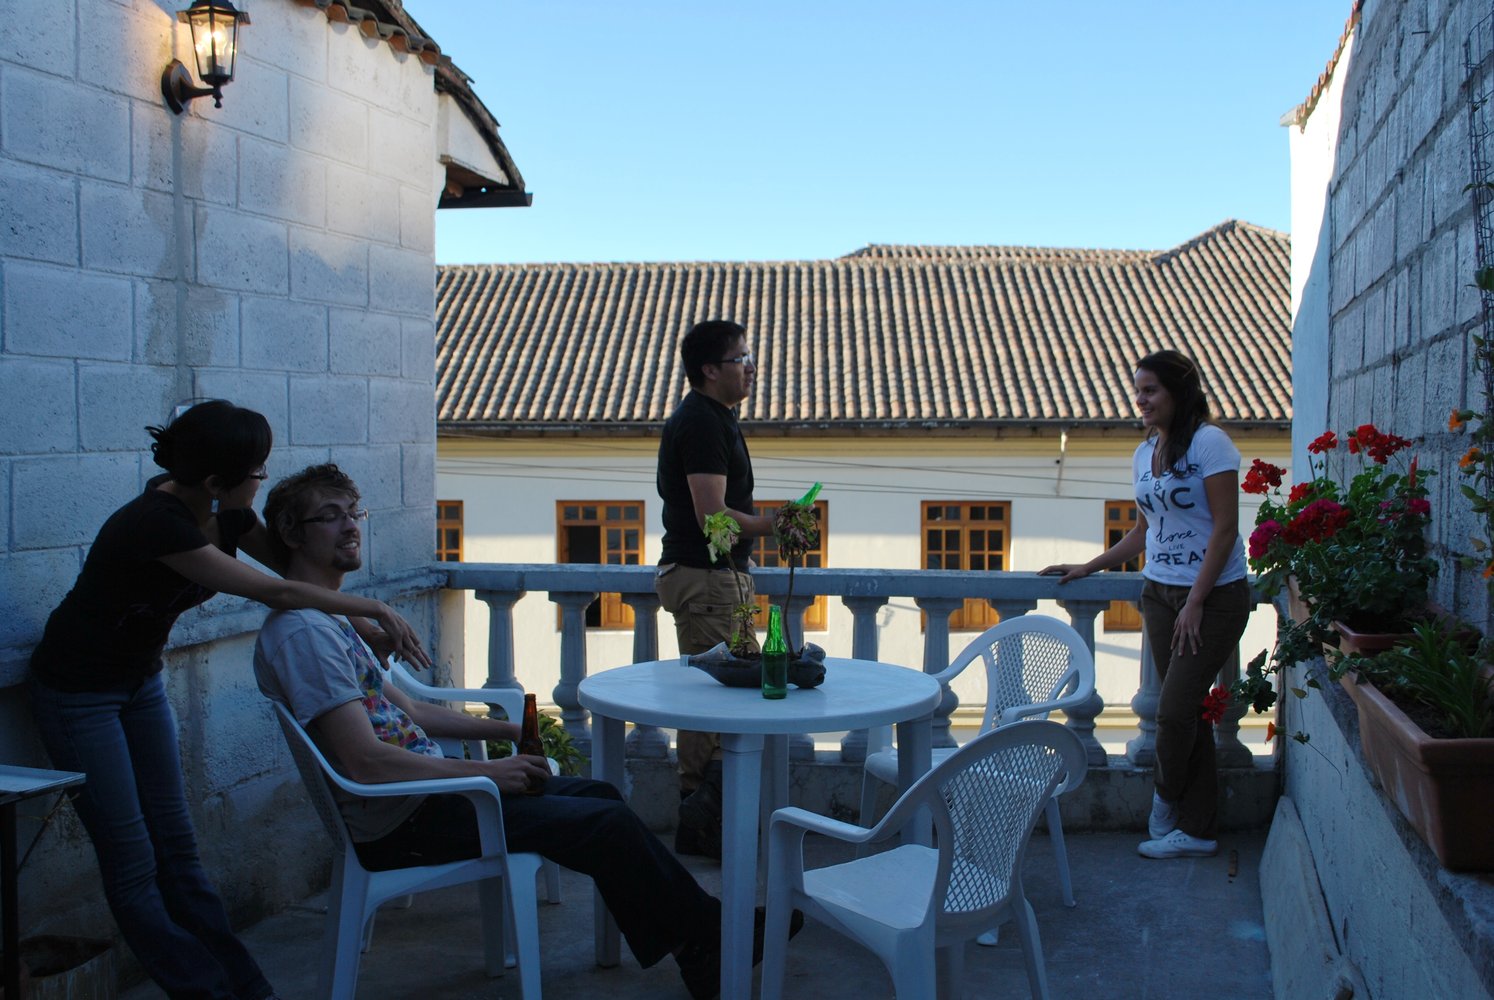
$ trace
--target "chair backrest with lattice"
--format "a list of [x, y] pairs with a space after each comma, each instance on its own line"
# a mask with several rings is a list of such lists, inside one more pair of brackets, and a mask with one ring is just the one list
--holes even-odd
[[[1027, 614], [1005, 620], [976, 637], [940, 677], [953, 677], [979, 657], [984, 663], [988, 696], [981, 731], [1024, 718], [1047, 718], [1053, 708], [1065, 709], [1086, 700], [1094, 691], [1094, 663], [1092, 654], [1079, 635], [1069, 624], [1045, 615]], [[1022, 711], [1031, 705], [1049, 705], [1040, 712]]]
[[934, 898], [939, 904], [937, 922], [986, 927], [995, 910], [1006, 903], [1017, 881], [1026, 846], [1040, 812], [1066, 775], [1083, 776], [1086, 766], [1084, 748], [1077, 737], [1060, 723], [1034, 720], [1015, 723], [981, 734], [926, 774], [897, 802], [882, 823], [900, 827], [915, 816], [918, 809], [927, 805], [933, 816], [939, 857]]
[[285, 705], [275, 702], [274, 708], [292, 756], [316, 811], [332, 841], [345, 848], [351, 845], [351, 839], [342, 816], [329, 779], [330, 764], [305, 730]]

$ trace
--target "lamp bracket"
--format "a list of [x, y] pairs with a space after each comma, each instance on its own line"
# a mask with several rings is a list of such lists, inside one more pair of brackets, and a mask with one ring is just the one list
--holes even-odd
[[167, 105], [176, 114], [184, 113], [187, 103], [199, 97], [212, 96], [215, 100], [215, 106], [221, 108], [222, 90], [218, 87], [199, 87], [195, 85], [187, 68], [180, 60], [173, 59], [163, 72], [161, 80], [161, 90]]

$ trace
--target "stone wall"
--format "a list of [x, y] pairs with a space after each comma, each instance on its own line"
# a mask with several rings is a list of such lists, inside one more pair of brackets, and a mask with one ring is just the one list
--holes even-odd
[[[28, 714], [24, 664], [49, 612], [71, 585], [98, 525], [154, 472], [143, 426], [163, 422], [181, 399], [218, 395], [265, 412], [276, 435], [270, 481], [313, 461], [337, 460], [360, 482], [371, 515], [363, 568], [349, 586], [397, 603], [430, 631], [429, 564], [434, 534], [434, 211], [437, 199], [436, 99], [431, 68], [306, 3], [258, 0], [242, 33], [237, 78], [225, 88], [222, 109], [201, 98], [176, 117], [163, 105], [159, 76], [172, 57], [192, 62], [190, 34], [173, 16], [182, 4], [136, 0], [0, 0], [0, 331], [0, 762], [47, 766]], [[219, 597], [180, 622], [165, 669], [179, 720], [189, 793], [207, 861], [237, 917], [244, 920], [299, 897], [326, 872], [319, 831], [250, 671], [252, 639], [264, 609]], [[21, 880], [24, 931], [111, 933], [90, 848], [68, 808], [42, 839]], [[39, 830], [38, 815], [26, 815], [20, 831], [23, 848]]]
[[[1436, 598], [1477, 620], [1488, 622], [1489, 608], [1483, 581], [1454, 562], [1478, 527], [1460, 493], [1457, 461], [1468, 442], [1446, 428], [1452, 408], [1483, 405], [1473, 371], [1469, 337], [1481, 320], [1480, 298], [1472, 283], [1476, 267], [1473, 196], [1464, 188], [1470, 181], [1470, 92], [1489, 71], [1489, 58], [1472, 76], [1465, 68], [1464, 43], [1489, 5], [1468, 0], [1417, 3], [1367, 2], [1352, 37], [1352, 58], [1341, 62], [1303, 127], [1333, 127], [1320, 169], [1327, 186], [1313, 193], [1294, 182], [1293, 226], [1316, 213], [1325, 234], [1314, 254], [1310, 241], [1294, 241], [1293, 287], [1307, 289], [1308, 307], [1319, 309], [1325, 322], [1299, 314], [1294, 357], [1319, 362], [1295, 366], [1293, 391], [1310, 401], [1326, 394], [1326, 426], [1341, 432], [1365, 422], [1415, 440], [1422, 465], [1441, 472], [1432, 484], [1433, 536], [1443, 567]], [[1307, 441], [1324, 427], [1304, 425], [1316, 415], [1309, 409], [1293, 438]], [[1323, 301], [1310, 302], [1315, 287]], [[1358, 463], [1340, 453], [1338, 462]]]

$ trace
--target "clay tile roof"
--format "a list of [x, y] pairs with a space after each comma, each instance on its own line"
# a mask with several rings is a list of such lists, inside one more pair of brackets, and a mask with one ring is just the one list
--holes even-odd
[[1032, 425], [1103, 426], [1135, 422], [1128, 376], [1134, 360], [1160, 347], [1177, 347], [1199, 360], [1217, 419], [1230, 424], [1284, 425], [1291, 420], [1288, 236], [1230, 220], [1167, 252], [1081, 251], [1001, 247], [870, 247], [846, 257], [816, 261], [474, 265], [440, 266], [437, 278], [437, 412], [443, 433], [596, 433], [641, 429], [662, 422], [685, 391], [677, 340], [698, 319], [726, 316], [744, 324], [759, 365], [758, 386], [741, 413], [760, 430], [800, 428], [889, 432]]

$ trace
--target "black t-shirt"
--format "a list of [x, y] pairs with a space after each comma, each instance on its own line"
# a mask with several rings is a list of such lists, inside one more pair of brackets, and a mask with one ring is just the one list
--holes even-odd
[[[725, 503], [728, 508], [749, 513], [753, 510], [753, 473], [749, 453], [734, 412], [702, 393], [692, 390], [665, 422], [660, 443], [656, 485], [663, 502], [664, 533], [660, 563], [673, 563], [700, 568], [726, 568], [724, 564], [712, 564], [706, 539], [698, 523], [686, 476], [694, 474], [713, 474], [726, 476]], [[753, 548], [753, 540], [742, 537], [732, 552], [737, 568], [745, 570]]]
[[[166, 477], [156, 477], [142, 494], [111, 515], [99, 532], [74, 586], [49, 618], [42, 639], [32, 654], [31, 667], [38, 680], [55, 689], [74, 692], [129, 686], [161, 670], [160, 657], [174, 622], [182, 612], [206, 601], [216, 593], [190, 581], [159, 561], [159, 557], [202, 548], [209, 543], [188, 507], [179, 498], [155, 488]], [[224, 510], [217, 514], [220, 549], [235, 556], [239, 538], [258, 522], [252, 509]]]

